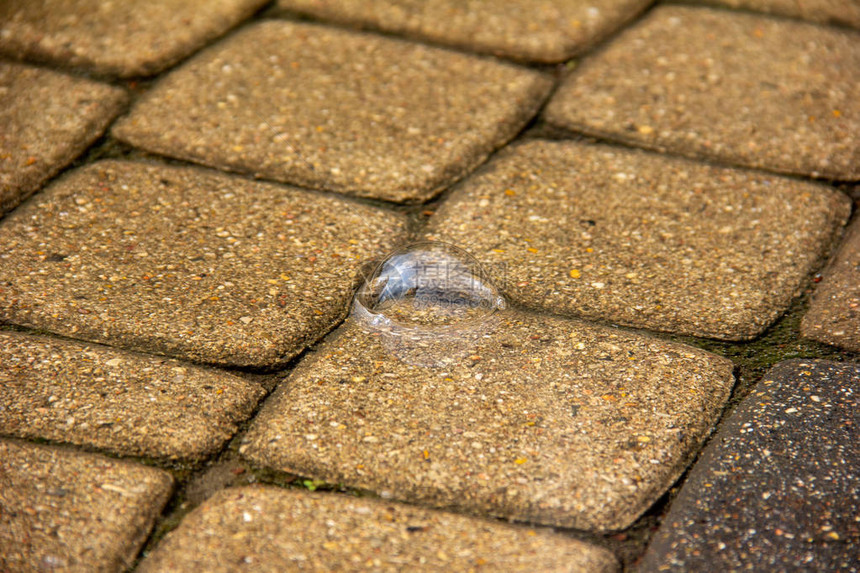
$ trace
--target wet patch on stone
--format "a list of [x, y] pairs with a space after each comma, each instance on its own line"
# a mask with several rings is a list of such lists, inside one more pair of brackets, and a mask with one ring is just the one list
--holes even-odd
[[40, 438], [99, 448], [122, 455], [177, 459], [197, 459], [217, 451], [237, 431], [237, 424], [249, 416], [265, 391], [255, 384], [222, 372], [192, 366], [177, 361], [128, 353], [105, 348], [10, 332], [0, 332], [0, 426], [0, 433], [23, 438]]
[[195, 569], [214, 570], [229, 562], [275, 570], [351, 571], [365, 568], [382, 571], [422, 570], [531, 572], [542, 571], [612, 573], [618, 571], [617, 561], [607, 550], [543, 530], [536, 530], [372, 499], [362, 499], [344, 495], [311, 493], [256, 486], [223, 490], [192, 512], [177, 529], [170, 533], [140, 566], [140, 572], [171, 571]]
[[260, 465], [366, 489], [409, 502], [552, 525], [598, 530], [622, 529], [634, 522], [680, 475], [719, 416], [733, 383], [731, 362], [687, 346], [572, 321], [508, 310], [501, 314], [497, 329], [475, 344], [467, 356], [443, 368], [415, 366], [401, 360], [378, 338], [350, 322], [304, 359], [255, 418], [239, 452]]
[[860, 179], [860, 144], [854, 134], [860, 132], [860, 80], [854, 70], [860, 69], [860, 33], [777, 18], [703, 8], [660, 6], [613, 41], [606, 49], [584, 60], [560, 88], [546, 109], [546, 120], [558, 126], [653, 149], [775, 171], [843, 180]]
[[322, 1], [316, 0], [279, 0], [278, 7], [311, 16], [413, 36], [439, 43], [510, 58], [547, 63], [561, 62], [586, 50], [633, 18], [649, 4], [648, 0], [612, 0], [596, 3], [585, 0], [508, 0], [504, 1], [490, 0], [463, 2], [459, 0], [447, 0], [417, 3], [406, 0], [348, 0]]
[[0, 318], [11, 323], [96, 342], [202, 362], [267, 368], [285, 363], [333, 327], [346, 315], [361, 263], [391, 250], [405, 235], [405, 220], [398, 215], [338, 198], [326, 197], [284, 186], [255, 182], [207, 170], [105, 160], [69, 174], [0, 223]]
[[567, 142], [532, 141], [501, 152], [485, 169], [462, 183], [429, 221], [428, 237], [465, 245], [482, 263], [512, 301], [537, 309], [671, 332], [733, 340], [754, 338], [782, 314], [827, 252], [837, 232], [850, 213], [850, 200], [832, 188], [752, 171], [725, 168], [614, 147]]
[[808, 312], [801, 323], [801, 332], [806, 337], [855, 351], [860, 351], [860, 218], [852, 224], [838, 253], [824, 274], [822, 281], [815, 292]]
[[103, 2], [99, 0], [66, 0], [62, 2], [47, 0], [5, 0], [0, 6], [0, 53], [15, 57], [49, 62], [53, 64], [87, 68], [98, 73], [125, 77], [151, 75], [161, 71], [227, 31], [248, 17], [265, 4], [267, 0], [150, 0], [143, 2]]
[[121, 571], [129, 568], [171, 492], [173, 479], [167, 472], [127, 462], [61, 448], [36, 445], [17, 441], [0, 440], [0, 513], [3, 525], [0, 529], [0, 569], [11, 571]]
[[0, 217], [34, 192], [48, 179], [69, 163], [100, 136], [109, 123], [120, 111], [126, 100], [125, 92], [121, 89], [39, 68], [0, 61]]
[[857, 429], [860, 419], [857, 384], [860, 379], [860, 365], [816, 360], [792, 360], [776, 365], [742, 403], [711, 442], [687, 480], [641, 564], [640, 571], [749, 570], [855, 571], [860, 526], [856, 517], [860, 512], [860, 486], [855, 475], [860, 463]]
[[476, 56], [471, 56], [398, 40], [299, 23], [269, 21], [249, 27], [203, 53], [160, 81], [114, 129], [114, 135], [125, 142], [157, 153], [309, 187], [386, 200], [415, 202], [425, 200], [467, 173], [517, 133], [534, 114], [552, 85], [550, 77], [527, 69]]

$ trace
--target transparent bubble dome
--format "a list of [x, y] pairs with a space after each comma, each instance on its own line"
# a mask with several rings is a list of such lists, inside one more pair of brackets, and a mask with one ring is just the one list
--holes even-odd
[[461, 248], [442, 242], [421, 242], [391, 253], [379, 265], [356, 293], [351, 316], [364, 330], [380, 337], [383, 343], [403, 361], [420, 366], [444, 366], [460, 359], [480, 339], [494, 329], [498, 312], [506, 307], [505, 299], [492, 283], [477, 260]]

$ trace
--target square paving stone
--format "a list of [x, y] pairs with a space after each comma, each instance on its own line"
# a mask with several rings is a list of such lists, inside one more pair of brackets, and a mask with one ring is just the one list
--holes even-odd
[[10, 63], [0, 62], [0, 217], [36, 190], [44, 182], [68, 164], [101, 135], [111, 120], [120, 112], [126, 101], [125, 92], [121, 89], [43, 69]]
[[709, 445], [688, 478], [641, 564], [640, 571], [858, 571], [858, 551], [860, 544], [860, 483], [856, 477], [860, 462], [860, 443], [856, 437], [860, 418], [858, 391], [860, 364], [809, 360], [790, 360], [774, 367], [737, 409]]
[[478, 0], [433, 0], [422, 2], [410, 0], [278, 0], [278, 7], [317, 17], [412, 35], [435, 42], [516, 59], [549, 63], [560, 62], [586, 50], [634, 17], [649, 4], [649, 0], [605, 0], [598, 2], [583, 0]]
[[158, 515], [170, 496], [173, 481], [170, 474], [158, 469], [63, 448], [50, 447], [0, 439], [0, 570], [12, 571], [121, 572], [130, 567]]
[[719, 416], [733, 383], [731, 362], [700, 350], [648, 337], [562, 319], [507, 310], [500, 315], [500, 323], [449, 368], [417, 367], [393, 357], [379, 339], [351, 322], [299, 364], [255, 418], [240, 452], [253, 462], [281, 470], [363, 488], [409, 502], [552, 525], [602, 531], [627, 528], [678, 478]]
[[553, 83], [547, 75], [501, 62], [387, 38], [298, 23], [271, 21], [251, 26], [205, 52], [162, 80], [114, 129], [115, 136], [129, 143], [155, 152], [290, 183], [393, 201], [424, 201], [483, 161], [491, 152], [514, 136], [536, 112]]
[[724, 0], [690, 0], [694, 3], [710, 4], [734, 8], [746, 9], [798, 18], [815, 22], [844, 25], [860, 28], [860, 4], [854, 0]]
[[850, 227], [843, 243], [834, 260], [825, 272], [822, 280], [813, 296], [808, 313], [804, 316], [801, 326], [801, 331], [804, 336], [823, 342], [860, 352], [860, 217]]
[[100, 448], [122, 455], [192, 459], [216, 452], [237, 431], [237, 423], [247, 418], [265, 393], [258, 385], [226, 373], [192, 366], [179, 362], [53, 339], [10, 332], [0, 332], [0, 432], [17, 437], [49, 439]]
[[311, 570], [316, 571], [492, 571], [515, 572], [549, 571], [609, 573], [618, 571], [617, 561], [608, 550], [556, 534], [372, 499], [362, 499], [344, 495], [312, 493], [268, 487], [254, 486], [222, 490], [187, 516], [140, 565], [140, 572], [202, 570], [216, 572], [234, 571], [236, 566], [261, 571]]
[[607, 48], [587, 59], [561, 86], [546, 109], [546, 120], [558, 126], [653, 149], [775, 171], [844, 180], [860, 180], [860, 77], [860, 32], [729, 11], [677, 6], [660, 6], [614, 40]]
[[678, 333], [735, 340], [756, 337], [783, 312], [821, 260], [850, 211], [850, 200], [832, 188], [752, 171], [723, 168], [614, 147], [567, 142], [532, 141], [501, 152], [485, 169], [462, 183], [430, 221], [428, 237], [465, 245], [487, 268], [514, 301], [532, 308]]
[[72, 172], [0, 223], [0, 318], [11, 323], [111, 345], [211, 363], [257, 367], [281, 365], [332, 328], [346, 315], [359, 267], [365, 259], [387, 253], [404, 235], [405, 219], [395, 214], [334, 197], [327, 197], [283, 186], [256, 182], [203, 169], [106, 160]]
[[266, 0], [137, 0], [125, 2], [94, 0], [4, 0], [0, 5], [0, 53], [17, 57], [49, 62], [53, 64], [87, 68], [99, 73], [129, 77], [155, 74], [170, 66], [247, 18], [265, 4]]

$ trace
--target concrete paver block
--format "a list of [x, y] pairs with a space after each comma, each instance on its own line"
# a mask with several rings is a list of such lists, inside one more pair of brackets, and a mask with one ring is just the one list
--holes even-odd
[[504, 310], [497, 327], [476, 341], [466, 355], [447, 368], [419, 367], [395, 358], [378, 338], [351, 322], [301, 361], [253, 421], [239, 452], [259, 465], [367, 489], [409, 502], [546, 524], [604, 531], [628, 527], [673, 483], [685, 468], [719, 416], [733, 383], [731, 362], [700, 350], [648, 337], [562, 319]]
[[860, 483], [857, 479], [860, 455], [856, 429], [860, 423], [860, 403], [857, 397], [860, 365], [816, 360], [789, 360], [774, 367], [739, 406], [712, 441], [692, 471], [641, 564], [640, 571], [858, 571], [857, 541], [860, 536]]
[[797, 18], [819, 23], [844, 25], [860, 28], [860, 4], [854, 1], [834, 0], [691, 0], [695, 3], [710, 4], [730, 8], [751, 10]]
[[388, 38], [299, 23], [270, 21], [250, 26], [199, 55], [158, 83], [112, 131], [118, 139], [154, 152], [308, 187], [394, 201], [424, 201], [468, 172], [517, 133], [536, 112], [553, 83], [545, 74], [496, 61]]
[[606, 49], [586, 59], [564, 83], [546, 109], [546, 120], [559, 126], [652, 149], [774, 171], [843, 180], [860, 179], [860, 107], [860, 33], [770, 17], [703, 8], [664, 5], [618, 36]]
[[810, 307], [801, 324], [801, 333], [807, 337], [855, 351], [860, 351], [860, 219], [857, 219], [850, 227], [839, 251], [824, 276], [813, 296]]
[[405, 0], [279, 0], [278, 7], [325, 19], [367, 26], [391, 32], [406, 34], [439, 43], [516, 59], [549, 63], [560, 62], [588, 49], [636, 16], [649, 4], [648, 0], [604, 0], [598, 3], [582, 0], [472, 0], [468, 2], [457, 0], [437, 0], [425, 2]]
[[101, 135], [109, 123], [120, 111], [126, 100], [125, 92], [118, 88], [38, 68], [0, 61], [0, 217], [35, 191], [48, 179], [69, 163]]
[[215, 452], [237, 431], [237, 424], [249, 416], [265, 392], [258, 385], [226, 373], [192, 366], [174, 360], [138, 355], [106, 348], [10, 332], [0, 332], [0, 432], [18, 437], [47, 439], [100, 448], [122, 455], [180, 459], [196, 459]]
[[267, 0], [157, 0], [122, 2], [106, 2], [99, 0], [5, 0], [0, 6], [0, 53], [62, 65], [87, 68], [99, 73], [126, 77], [152, 75], [170, 66], [247, 18], [265, 4]]
[[465, 245], [486, 267], [512, 300], [532, 308], [665, 331], [734, 340], [756, 337], [785, 310], [822, 259], [850, 212], [850, 200], [832, 188], [752, 171], [723, 168], [621, 148], [568, 142], [533, 141], [502, 151], [486, 168], [460, 185], [431, 219], [427, 237]]
[[66, 449], [6, 440], [0, 440], [0, 567], [4, 571], [120, 572], [129, 568], [171, 492], [173, 480], [167, 472], [132, 463]]
[[71, 173], [45, 190], [38, 199], [15, 211], [0, 224], [0, 318], [12, 323], [85, 340], [208, 363], [243, 366], [269, 367], [283, 364], [337, 324], [345, 316], [361, 263], [390, 251], [405, 234], [405, 220], [396, 214], [344, 200], [200, 169], [118, 161], [101, 161]]
[[377, 500], [255, 486], [222, 490], [188, 515], [176, 530], [170, 533], [140, 566], [140, 572], [173, 571], [199, 569], [215, 572], [236, 570], [237, 564], [259, 571], [280, 571], [300, 569], [319, 571], [401, 571], [405, 570], [448, 571], [552, 572], [613, 573], [619, 570], [617, 561], [607, 550], [557, 534]]

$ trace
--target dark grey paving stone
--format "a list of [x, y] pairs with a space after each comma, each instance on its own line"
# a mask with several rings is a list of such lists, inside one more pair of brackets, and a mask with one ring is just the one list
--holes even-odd
[[399, 215], [335, 197], [328, 197], [284, 186], [260, 183], [203, 169], [105, 160], [70, 173], [0, 222], [0, 319], [16, 324], [114, 346], [211, 363], [256, 367], [281, 365], [335, 326], [346, 314], [361, 263], [390, 251], [405, 236], [405, 220]]
[[628, 528], [680, 476], [719, 416], [733, 383], [731, 362], [699, 349], [584, 323], [508, 310], [500, 314], [500, 324], [472, 343], [465, 355], [444, 368], [414, 366], [393, 356], [376, 335], [367, 333], [351, 321], [320, 347], [304, 358], [254, 420], [239, 452], [260, 465], [363, 488], [409, 502], [552, 525], [597, 530]]
[[0, 53], [17, 57], [49, 62], [56, 65], [83, 67], [99, 73], [126, 77], [155, 74], [170, 66], [247, 18], [265, 4], [267, 0], [157, 0], [122, 2], [106, 2], [99, 0], [4, 0], [0, 5]]
[[428, 237], [467, 246], [515, 302], [537, 309], [677, 333], [736, 340], [754, 338], [783, 313], [821, 261], [850, 212], [850, 200], [832, 188], [753, 171], [724, 168], [627, 149], [570, 142], [533, 141], [501, 151], [481, 172], [465, 180], [450, 196], [430, 221]]
[[808, 311], [801, 324], [801, 331], [804, 336], [823, 342], [860, 352], [860, 219], [856, 219], [850, 227], [840, 249], [832, 263], [825, 272], [822, 280], [814, 294]]
[[12, 571], [120, 572], [129, 568], [171, 492], [173, 480], [168, 472], [132, 463], [66, 449], [0, 439], [0, 570]]
[[237, 430], [237, 424], [247, 418], [265, 393], [258, 385], [226, 373], [192, 366], [176, 361], [113, 350], [108, 348], [10, 332], [0, 332], [0, 433], [23, 438], [40, 438], [100, 448], [117, 454], [178, 459], [196, 459], [218, 451]]
[[122, 141], [159, 153], [308, 187], [394, 201], [424, 201], [469, 171], [516, 134], [535, 113], [553, 83], [547, 75], [490, 59], [457, 53], [398, 40], [300, 23], [270, 21], [250, 26], [203, 53], [163, 79], [112, 131]]
[[546, 109], [547, 121], [562, 127], [657, 150], [769, 170], [844, 180], [860, 179], [860, 140], [853, 135], [860, 132], [860, 78], [854, 71], [860, 68], [860, 32], [731, 11], [681, 6], [660, 6], [619, 36], [603, 50], [584, 60], [564, 83]]
[[550, 532], [509, 525], [373, 499], [254, 486], [222, 490], [193, 511], [157, 547], [140, 566], [140, 572], [201, 570], [224, 572], [246, 567], [258, 571], [312, 570], [317, 571], [442, 571], [565, 572], [612, 573], [619, 570], [617, 561], [607, 550]]
[[0, 217], [34, 192], [48, 179], [69, 163], [99, 137], [110, 122], [121, 110], [126, 101], [125, 92], [118, 88], [42, 69], [0, 61]]
[[860, 481], [856, 478], [860, 462], [860, 443], [856, 437], [860, 420], [860, 364], [810, 360], [793, 360], [781, 363], [769, 371], [712, 440], [688, 478], [641, 564], [640, 571], [858, 571], [860, 544]]
[[649, 4], [649, 0], [604, 0], [598, 3], [581, 0], [481, 0], [465, 2], [458, 0], [436, 0], [425, 2], [415, 2], [411, 0], [279, 0], [277, 5], [284, 9], [311, 16], [404, 34], [466, 49], [517, 59], [549, 63], [560, 62], [586, 50], [636, 16]]
[[854, 0], [711, 0], [692, 0], [693, 3], [709, 4], [731, 8], [739, 8], [792, 17], [820, 23], [845, 25], [860, 28], [860, 4]]

